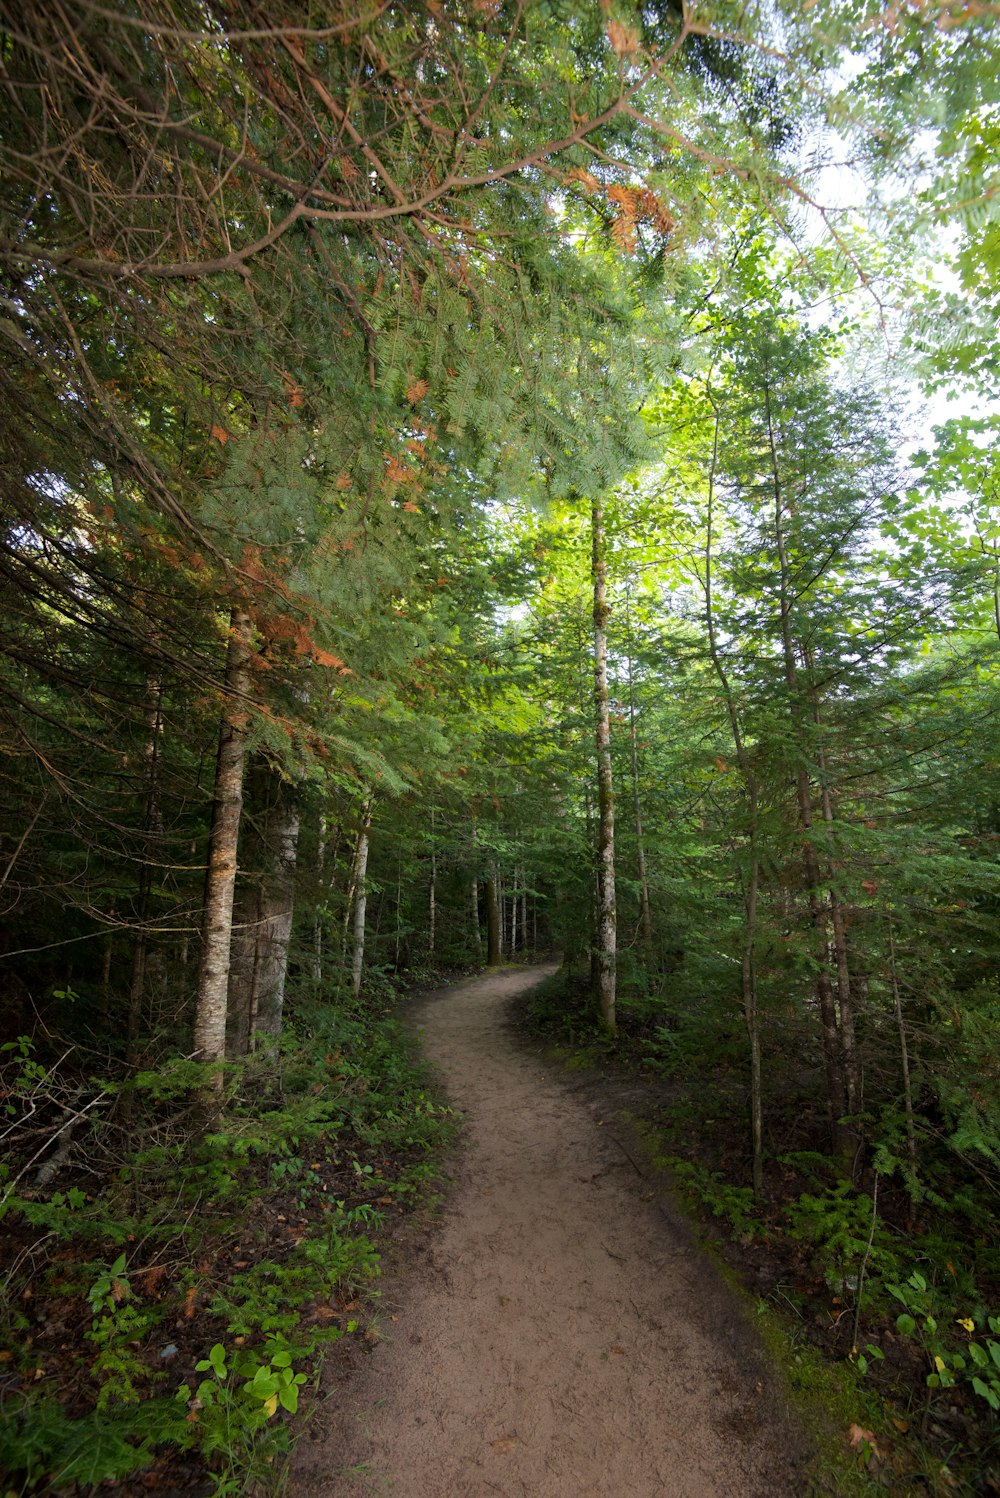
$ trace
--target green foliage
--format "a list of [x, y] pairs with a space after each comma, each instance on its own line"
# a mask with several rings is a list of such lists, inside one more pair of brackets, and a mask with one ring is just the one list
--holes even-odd
[[749, 1242], [764, 1231], [759, 1212], [754, 1202], [751, 1188], [733, 1186], [722, 1174], [673, 1156], [664, 1156], [663, 1161], [684, 1191], [692, 1200], [708, 1208], [714, 1217], [724, 1221], [733, 1235]]
[[0, 1424], [8, 1482], [18, 1479], [24, 1492], [73, 1492], [109, 1481], [120, 1481], [152, 1464], [157, 1447], [168, 1441], [186, 1451], [196, 1442], [184, 1411], [173, 1397], [150, 1397], [125, 1409], [102, 1409], [85, 1416], [69, 1416], [55, 1399], [17, 1396], [5, 1398]]
[[[990, 1314], [981, 1306], [975, 1306], [961, 1314], [953, 1293], [947, 1295], [931, 1286], [922, 1271], [914, 1270], [903, 1283], [888, 1284], [885, 1289], [906, 1309], [896, 1317], [896, 1330], [922, 1348], [929, 1366], [926, 1382], [929, 1389], [950, 1389], [964, 1384], [996, 1415], [1000, 1410], [1000, 1328], [1000, 1316]], [[960, 1340], [956, 1327], [965, 1335]]]
[[786, 1210], [788, 1235], [794, 1240], [810, 1244], [830, 1288], [844, 1297], [854, 1299], [860, 1292], [862, 1273], [876, 1283], [899, 1273], [899, 1260], [891, 1239], [875, 1211], [872, 1196], [856, 1190], [850, 1180], [841, 1180], [820, 1194], [803, 1193]]

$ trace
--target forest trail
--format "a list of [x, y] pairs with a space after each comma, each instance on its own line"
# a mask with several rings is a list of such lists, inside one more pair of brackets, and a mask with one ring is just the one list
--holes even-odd
[[482, 976], [431, 995], [416, 1011], [426, 1052], [466, 1121], [465, 1142], [441, 1223], [424, 1242], [422, 1257], [386, 1288], [382, 1340], [372, 1351], [332, 1358], [327, 1394], [297, 1451], [291, 1491], [302, 1498], [492, 1498], [766, 1498], [804, 1493], [803, 1445], [738, 1305], [665, 1201], [658, 1200], [618, 1141], [615, 1123], [519, 1043], [506, 1022], [510, 1002], [554, 969], [538, 967]]

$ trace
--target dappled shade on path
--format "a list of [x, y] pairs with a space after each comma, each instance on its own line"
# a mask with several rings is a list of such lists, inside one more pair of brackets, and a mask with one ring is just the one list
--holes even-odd
[[516, 1042], [504, 1020], [511, 1000], [552, 970], [536, 968], [487, 975], [432, 995], [417, 1013], [426, 1052], [466, 1120], [466, 1145], [440, 1228], [434, 1230], [420, 1264], [388, 1291], [383, 1340], [349, 1378], [334, 1371], [329, 1395], [298, 1455], [293, 1491], [334, 1497], [370, 1493], [401, 1498], [482, 1498], [759, 1498], [802, 1493], [801, 1446], [739, 1306], [697, 1250], [682, 1224], [656, 1199], [600, 1113]]

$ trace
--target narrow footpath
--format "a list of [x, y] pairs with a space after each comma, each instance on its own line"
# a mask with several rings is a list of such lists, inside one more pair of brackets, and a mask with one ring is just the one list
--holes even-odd
[[416, 1014], [425, 1052], [466, 1121], [465, 1143], [441, 1224], [431, 1230], [421, 1258], [386, 1288], [379, 1346], [333, 1368], [327, 1394], [297, 1451], [291, 1491], [302, 1498], [491, 1498], [800, 1498], [805, 1491], [803, 1446], [743, 1313], [666, 1201], [644, 1179], [600, 1110], [516, 1041], [505, 1021], [510, 1002], [554, 969], [537, 967], [482, 976], [430, 996]]

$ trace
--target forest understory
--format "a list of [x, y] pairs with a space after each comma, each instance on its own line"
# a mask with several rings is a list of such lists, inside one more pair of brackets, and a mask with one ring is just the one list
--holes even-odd
[[[312, 1402], [324, 1351], [337, 1339], [370, 1337], [382, 1260], [402, 1222], [433, 1203], [444, 1150], [455, 1134], [452, 1113], [432, 1093], [403, 1026], [376, 1003], [335, 1015], [318, 1009], [297, 1015], [295, 1035], [281, 1051], [227, 1076], [227, 1125], [204, 1137], [187, 1077], [159, 1072], [97, 1087], [80, 1069], [93, 1057], [65, 1054], [60, 1069], [7, 1053], [2, 1079], [8, 1157], [23, 1166], [4, 1195], [0, 1259], [0, 1478], [3, 1494], [102, 1493], [179, 1495], [268, 1492], [281, 1488], [295, 1417]], [[76, 1135], [62, 1150], [57, 1126], [73, 1115]]]

